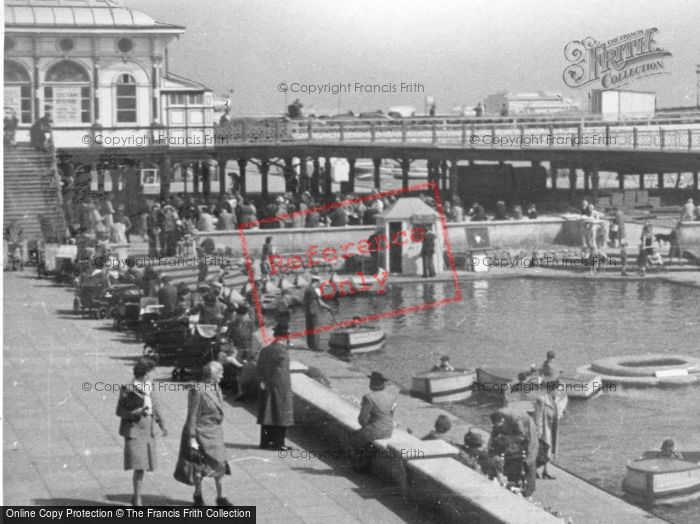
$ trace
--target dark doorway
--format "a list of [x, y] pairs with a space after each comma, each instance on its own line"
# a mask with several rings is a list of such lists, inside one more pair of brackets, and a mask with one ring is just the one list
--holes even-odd
[[389, 239], [390, 243], [389, 264], [389, 273], [402, 273], [402, 246], [399, 242], [395, 243], [391, 240], [396, 237], [397, 239], [399, 233], [402, 229], [402, 222], [389, 222]]

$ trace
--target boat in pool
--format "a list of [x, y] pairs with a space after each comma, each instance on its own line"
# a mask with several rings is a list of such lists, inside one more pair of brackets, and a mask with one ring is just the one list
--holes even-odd
[[380, 350], [384, 346], [386, 337], [384, 331], [378, 328], [368, 325], [353, 325], [332, 332], [330, 335], [329, 344], [331, 350], [340, 353], [353, 354], [366, 353]]
[[456, 369], [453, 371], [430, 371], [418, 374], [412, 377], [412, 384], [411, 395], [432, 403], [453, 402], [457, 402], [470, 397], [474, 388], [476, 375], [474, 370]]
[[700, 452], [681, 452], [683, 460], [661, 456], [661, 452], [657, 451], [644, 452], [642, 459], [628, 462], [626, 475], [622, 485], [623, 489], [629, 497], [645, 505], [680, 503], [695, 499], [700, 498]]
[[558, 380], [563, 385], [564, 391], [569, 398], [586, 400], [591, 398], [601, 392], [603, 384], [602, 376], [590, 373], [576, 373], [572, 375], [561, 375]]
[[[480, 391], [491, 394], [506, 396], [512, 394], [515, 387], [518, 383], [517, 376], [523, 369], [508, 367], [487, 367], [477, 368], [477, 381]], [[603, 381], [600, 375], [593, 373], [578, 372], [571, 374], [562, 374], [558, 379], [560, 385], [558, 389], [565, 392], [568, 398], [587, 399], [592, 397], [601, 391]], [[538, 388], [539, 379], [533, 378], [528, 383], [527, 391]], [[539, 384], [542, 391], [547, 387], [543, 384]]]

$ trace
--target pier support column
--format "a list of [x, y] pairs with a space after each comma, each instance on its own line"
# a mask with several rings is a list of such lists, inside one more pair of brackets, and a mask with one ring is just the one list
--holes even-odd
[[165, 155], [162, 159], [159, 166], [160, 176], [160, 201], [167, 204], [170, 194], [170, 186], [172, 175], [171, 161], [169, 155]]
[[285, 194], [290, 192], [294, 193], [293, 188], [294, 185], [293, 180], [295, 174], [293, 162], [293, 157], [286, 157], [284, 160], [285, 166], [284, 170], [285, 190]]
[[405, 158], [400, 161], [400, 163], [402, 174], [402, 189], [407, 189], [409, 185], [409, 172], [410, 168], [411, 160]]
[[199, 194], [199, 181], [201, 177], [202, 171], [202, 164], [199, 160], [193, 163], [192, 189], [193, 195], [198, 196]]
[[356, 174], [355, 170], [356, 158], [348, 158], [347, 160], [349, 165], [348, 186], [348, 192], [353, 193], [355, 190], [355, 178]]
[[577, 186], [577, 171], [575, 166], [570, 164], [569, 169], [569, 175], [568, 173], [569, 183], [570, 192], [572, 195], [576, 192]]
[[323, 182], [324, 186], [324, 198], [329, 202], [333, 200], [332, 189], [332, 166], [330, 157], [326, 157], [324, 167], [324, 178]]
[[441, 188], [442, 193], [448, 191], [448, 168], [446, 160], [442, 160], [439, 165], [440, 167], [440, 173], [442, 181]]
[[219, 182], [219, 194], [222, 198], [226, 190], [226, 169], [228, 158], [224, 157], [218, 158]]
[[699, 172], [694, 172], [693, 175], [693, 187], [696, 193], [700, 191], [699, 180], [700, 179]]
[[556, 191], [557, 189], [557, 185], [558, 165], [554, 162], [550, 163], [550, 171], [551, 187], [552, 191]]
[[591, 187], [591, 171], [589, 167], [584, 168], [584, 192], [587, 193], [590, 191]]
[[618, 172], [617, 177], [618, 175], [618, 186], [620, 190], [624, 192], [625, 186], [624, 187], [625, 179], [625, 174], [622, 172]]
[[664, 173], [660, 172], [658, 173], [657, 174], [657, 187], [660, 189], [664, 189]]
[[599, 186], [599, 169], [597, 165], [593, 165], [591, 169], [592, 194], [592, 199], [596, 206], [598, 204]]
[[97, 175], [97, 191], [101, 193], [105, 193], [105, 170], [102, 164], [98, 164], [100, 165], [94, 164], [93, 167], [96, 171]]
[[449, 170], [450, 181], [449, 196], [450, 199], [455, 196], [459, 194], [458, 166], [458, 160], [454, 159], [450, 161]]
[[259, 172], [261, 175], [261, 197], [263, 204], [267, 204], [269, 194], [268, 187], [268, 176], [270, 167], [270, 163], [268, 159], [263, 159], [260, 163], [258, 167]]
[[640, 189], [645, 189], [645, 173], [644, 175], [643, 173], [639, 175], [639, 185]]
[[246, 183], [246, 173], [247, 159], [243, 158], [237, 160], [239, 171], [239, 187], [238, 189], [243, 197], [247, 196]]
[[309, 190], [310, 188], [310, 181], [307, 168], [307, 159], [304, 157], [299, 157], [300, 162], [299, 167], [299, 188], [298, 190], [300, 195]]
[[317, 201], [320, 194], [319, 185], [320, 187], [320, 162], [318, 157], [313, 157], [313, 168], [311, 180], [311, 185], [310, 189], [313, 196]]
[[202, 195], [205, 203], [208, 207], [210, 205], [211, 193], [211, 179], [214, 173], [215, 168], [218, 172], [218, 163], [216, 169], [214, 166], [213, 158], [210, 157], [205, 160], [203, 164], [202, 177]]
[[374, 158], [373, 163], [374, 173], [373, 171], [374, 179], [374, 188], [379, 191], [381, 190], [381, 168], [382, 158]]

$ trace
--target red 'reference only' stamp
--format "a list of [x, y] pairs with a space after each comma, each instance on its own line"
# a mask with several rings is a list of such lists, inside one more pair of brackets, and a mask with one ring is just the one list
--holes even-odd
[[[436, 182], [427, 182], [403, 188], [365, 195], [283, 215], [263, 218], [253, 223], [239, 224], [239, 235], [253, 301], [264, 344], [268, 344], [286, 338], [301, 338], [351, 326], [435, 308], [463, 300], [445, 217], [444, 208]], [[287, 337], [276, 337], [269, 335], [265, 325], [263, 301], [268, 297], [261, 287], [262, 281], [257, 279], [254, 265], [264, 262], [267, 268], [266, 279], [292, 278], [299, 275], [318, 275], [320, 282], [318, 293], [321, 299], [336, 299], [364, 293], [386, 294], [392, 279], [385, 266], [391, 256], [395, 257], [396, 253], [419, 252], [430, 233], [432, 235], [439, 267], [444, 253], [454, 288], [453, 296], [345, 320], [337, 320], [317, 326], [313, 329], [290, 332]], [[269, 254], [265, 259], [253, 260], [246, 235], [256, 225], [290, 220], [313, 213], [326, 212], [360, 203], [371, 205], [372, 201], [390, 196], [398, 196], [425, 191], [430, 191], [437, 207], [432, 215], [404, 217], [403, 221], [390, 219], [385, 223], [375, 226], [375, 232], [367, 238], [346, 238], [342, 241], [318, 241], [318, 237], [327, 237], [333, 232], [341, 233], [347, 229], [340, 227], [307, 229], [308, 243], [299, 246], [296, 252], [277, 253]], [[369, 272], [361, 269], [345, 274], [336, 274], [348, 259], [355, 256], [376, 262]], [[327, 276], [317, 274], [324, 271], [331, 273]]]

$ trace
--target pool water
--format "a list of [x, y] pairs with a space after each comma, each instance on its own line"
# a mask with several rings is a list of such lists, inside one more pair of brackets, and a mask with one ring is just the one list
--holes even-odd
[[[462, 283], [463, 301], [376, 322], [387, 332], [387, 346], [382, 352], [352, 357], [359, 365], [380, 371], [392, 380], [408, 389], [413, 374], [431, 368], [442, 355], [448, 355], [455, 367], [516, 366], [525, 370], [533, 363], [541, 366], [547, 351], [554, 350], [563, 369], [571, 371], [598, 358], [649, 353], [680, 353], [700, 358], [700, 289], [651, 281], [598, 281], [574, 279], [525, 279], [471, 281]], [[643, 451], [657, 449], [665, 438], [674, 438], [677, 450], [700, 451], [700, 386], [669, 389], [618, 389], [588, 401], [571, 401], [561, 425], [558, 464], [605, 489], [620, 495], [626, 460], [637, 458]], [[340, 302], [339, 319], [397, 309], [453, 296], [453, 283], [418, 283], [392, 287], [387, 296], [357, 297]], [[491, 402], [474, 398], [466, 403], [452, 404], [449, 409], [466, 420], [489, 429], [489, 413], [498, 406]], [[674, 522], [696, 522], [700, 513], [700, 502], [677, 507], [661, 507], [657, 513]]]

